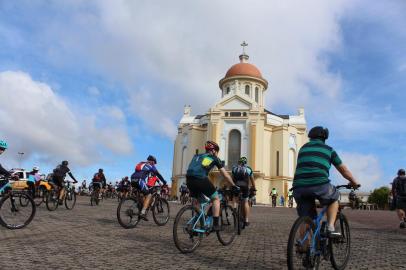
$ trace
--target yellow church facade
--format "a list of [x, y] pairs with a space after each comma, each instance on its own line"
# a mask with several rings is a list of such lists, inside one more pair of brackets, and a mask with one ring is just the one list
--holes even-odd
[[[224, 160], [228, 172], [241, 156], [247, 157], [249, 166], [253, 169], [257, 192], [256, 199], [257, 203], [270, 204], [270, 191], [275, 187], [280, 195], [287, 197], [288, 190], [292, 185], [298, 151], [303, 144], [307, 142], [306, 123], [304, 109], [299, 108], [297, 115], [279, 115], [264, 108], [265, 95], [268, 89], [268, 82], [262, 75], [258, 68], [248, 62], [249, 57], [244, 52], [240, 57], [240, 62], [234, 65], [227, 71], [225, 76], [219, 82], [219, 87], [221, 91], [221, 99], [203, 115], [192, 115], [191, 106], [185, 106], [183, 116], [178, 125], [178, 133], [174, 145], [174, 151], [172, 181], [172, 196], [179, 196], [179, 186], [186, 181], [186, 172], [189, 162], [195, 154], [204, 152], [204, 143], [208, 140], [213, 140], [220, 145], [219, 158]], [[218, 188], [223, 186], [223, 179], [216, 169], [209, 174], [210, 179]]]

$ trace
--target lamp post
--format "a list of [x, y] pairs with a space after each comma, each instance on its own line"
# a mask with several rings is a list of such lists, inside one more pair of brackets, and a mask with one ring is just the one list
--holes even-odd
[[24, 152], [18, 152], [18, 155], [20, 155], [20, 159], [19, 166], [21, 169], [22, 158], [24, 154]]

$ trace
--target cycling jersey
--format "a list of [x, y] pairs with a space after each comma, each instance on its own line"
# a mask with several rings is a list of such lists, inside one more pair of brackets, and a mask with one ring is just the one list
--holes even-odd
[[219, 158], [208, 153], [204, 153], [206, 154], [195, 155], [189, 165], [188, 168], [186, 176], [200, 179], [204, 179], [208, 177], [208, 174], [213, 168], [215, 166], [219, 169], [223, 168], [223, 164]]
[[392, 185], [393, 185], [393, 189], [395, 190], [396, 194], [396, 196], [401, 197], [406, 199], [406, 176], [399, 176], [395, 178]]
[[312, 139], [299, 150], [296, 169], [293, 182], [293, 187], [312, 186], [325, 184], [330, 182], [329, 178], [329, 170], [332, 163], [334, 166], [338, 166], [342, 164], [342, 162], [338, 155], [333, 148], [325, 144], [322, 140], [318, 139]]
[[137, 181], [141, 180], [145, 182], [146, 178], [148, 177], [157, 176], [161, 182], [162, 181], [166, 186], [166, 182], [162, 176], [158, 171], [155, 166], [147, 162], [141, 162], [137, 164], [135, 171], [131, 176], [131, 180], [133, 181]]
[[53, 181], [57, 183], [62, 182], [66, 176], [67, 173], [72, 179], [76, 181], [75, 177], [72, 174], [69, 168], [65, 165], [59, 164], [53, 171]]

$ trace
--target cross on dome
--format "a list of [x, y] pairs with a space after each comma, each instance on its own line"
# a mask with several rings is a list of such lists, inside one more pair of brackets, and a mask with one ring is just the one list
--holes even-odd
[[248, 42], [247, 44], [244, 40], [243, 43], [241, 45], [243, 48], [243, 55], [245, 55], [245, 47], [248, 46]]

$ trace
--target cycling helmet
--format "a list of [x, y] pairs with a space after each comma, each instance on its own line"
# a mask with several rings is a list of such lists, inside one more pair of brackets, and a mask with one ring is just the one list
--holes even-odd
[[8, 148], [8, 145], [6, 141], [0, 140], [0, 148], [5, 150], [6, 149]]
[[241, 157], [238, 162], [242, 164], [247, 164], [247, 158], [245, 157]]
[[218, 144], [213, 141], [207, 141], [205, 144], [205, 150], [207, 151], [214, 150], [218, 152], [219, 151], [219, 147]]
[[157, 161], [155, 157], [151, 155], [149, 155], [147, 159], [147, 161], [153, 161], [156, 165], [157, 163]]
[[39, 171], [39, 167], [38, 166], [34, 166], [32, 170], [35, 171]]
[[399, 169], [397, 174], [399, 175], [397, 176], [404, 175], [406, 174], [406, 173], [404, 169]]
[[311, 139], [316, 139], [327, 140], [329, 136], [329, 130], [326, 128], [321, 127], [323, 126], [318, 126], [314, 127], [309, 131], [308, 136]]
[[61, 164], [65, 166], [69, 165], [68, 164], [68, 161], [65, 160], [64, 162], [63, 160]]
[[104, 172], [103, 171], [103, 169], [101, 168], [97, 171], [100, 173]]

